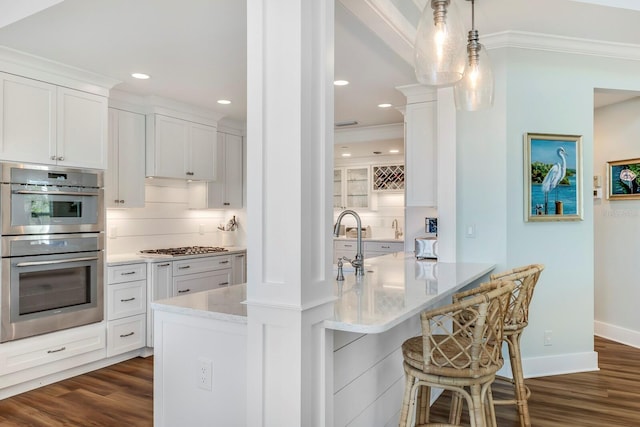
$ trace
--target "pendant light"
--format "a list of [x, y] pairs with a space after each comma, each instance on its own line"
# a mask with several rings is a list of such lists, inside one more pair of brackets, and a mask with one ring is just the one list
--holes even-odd
[[475, 111], [491, 107], [493, 105], [494, 87], [494, 83], [490, 60], [485, 47], [479, 43], [479, 39], [478, 32], [475, 27], [475, 19], [474, 0], [466, 0], [471, 1], [472, 9], [472, 29], [468, 32], [467, 56], [463, 78], [454, 86], [454, 97], [457, 110]]
[[418, 25], [414, 47], [415, 72], [417, 80], [423, 84], [431, 86], [451, 86], [463, 77], [465, 62], [464, 48], [465, 42], [464, 27], [456, 6], [451, 0], [431, 0], [424, 8]]

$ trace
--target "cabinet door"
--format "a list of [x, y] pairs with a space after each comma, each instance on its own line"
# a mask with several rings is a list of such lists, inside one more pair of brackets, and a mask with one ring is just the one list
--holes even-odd
[[56, 148], [56, 86], [38, 81], [2, 73], [0, 73], [0, 138], [0, 159], [10, 161], [55, 164]]
[[62, 87], [58, 87], [57, 108], [57, 160], [59, 165], [103, 169], [107, 168], [107, 135], [108, 105], [105, 97]]
[[[173, 294], [172, 285], [173, 287], [172, 274], [172, 262], [160, 262], [156, 263], [150, 263], [148, 269], [148, 302], [171, 297]], [[153, 309], [147, 309], [147, 346], [153, 347], [153, 327], [154, 323], [153, 318]]]
[[151, 169], [146, 173], [151, 176], [185, 179], [190, 177], [186, 174], [186, 158], [185, 153], [188, 148], [189, 123], [183, 120], [155, 114], [151, 119], [155, 121], [154, 128], [154, 134], [151, 138], [150, 145], [153, 149], [151, 155], [147, 157], [147, 166]]
[[239, 254], [233, 255], [232, 262], [232, 278], [231, 283], [232, 285], [246, 283], [246, 256], [243, 252], [243, 254]]
[[216, 163], [215, 165], [217, 135], [215, 127], [198, 124], [194, 123], [190, 123], [190, 147], [187, 154], [186, 170], [189, 178], [193, 179], [211, 181], [216, 179]]
[[354, 208], [369, 208], [369, 167], [359, 167], [357, 168], [346, 168], [345, 170], [346, 180], [345, 178], [346, 186], [345, 192], [346, 196], [346, 206]]
[[343, 179], [344, 169], [334, 169], [333, 188], [333, 207], [337, 209], [345, 209], [345, 204], [343, 198]]
[[242, 137], [237, 135], [227, 134], [225, 140], [224, 152], [225, 156], [225, 188], [224, 207], [229, 208], [241, 208], [243, 205], [242, 201], [243, 195], [243, 146]]
[[118, 157], [117, 164], [118, 186], [118, 206], [128, 208], [141, 207], [145, 206], [145, 129], [145, 115], [125, 111], [119, 111], [118, 128]]

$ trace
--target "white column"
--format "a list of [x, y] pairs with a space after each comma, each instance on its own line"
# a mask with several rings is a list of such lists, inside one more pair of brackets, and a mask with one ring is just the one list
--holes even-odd
[[333, 130], [333, 39], [334, 0], [247, 0], [247, 86], [248, 100], [247, 135], [247, 223], [248, 278], [247, 291], [248, 315], [248, 375], [247, 426], [330, 426], [330, 389], [325, 389], [326, 365], [331, 366], [332, 342], [322, 327], [322, 321], [332, 315], [333, 284], [331, 266]]

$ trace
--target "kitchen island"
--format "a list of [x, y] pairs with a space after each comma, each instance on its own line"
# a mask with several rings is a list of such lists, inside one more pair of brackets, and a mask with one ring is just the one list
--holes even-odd
[[[336, 298], [333, 317], [325, 321], [327, 348], [332, 348], [333, 357], [327, 362], [327, 391], [334, 396], [328, 399], [335, 427], [350, 424], [378, 426], [397, 423], [404, 383], [400, 347], [405, 339], [420, 333], [419, 312], [446, 303], [454, 292], [481, 279], [495, 267], [491, 264], [441, 263], [415, 260], [412, 253], [396, 253], [365, 260], [365, 276], [358, 277], [345, 265], [344, 282], [334, 282]], [[206, 425], [245, 425], [246, 397], [246, 309], [243, 303], [247, 285], [237, 285], [232, 287], [182, 296], [154, 302], [156, 337], [154, 379], [154, 412], [156, 426], [174, 425], [178, 419], [191, 426]]]

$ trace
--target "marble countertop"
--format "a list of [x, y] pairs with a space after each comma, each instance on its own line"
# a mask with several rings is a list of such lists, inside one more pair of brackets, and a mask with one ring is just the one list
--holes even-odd
[[111, 254], [107, 255], [106, 260], [107, 266], [111, 266], [136, 263], [145, 262], [162, 262], [178, 260], [211, 256], [220, 256], [246, 252], [246, 247], [224, 247], [229, 251], [196, 255], [172, 257], [152, 257], [142, 256], [137, 253]]
[[155, 301], [151, 303], [152, 309], [197, 317], [227, 321], [237, 323], [247, 323], [247, 311], [245, 302], [246, 298], [246, 284], [240, 284], [209, 291], [199, 292], [179, 296]]
[[[353, 272], [345, 271], [345, 282], [334, 282], [334, 291], [337, 298], [334, 304], [334, 317], [325, 321], [325, 327], [329, 329], [361, 333], [379, 333], [384, 332], [427, 309], [434, 307], [441, 303], [448, 302], [451, 295], [462, 288], [492, 271], [496, 265], [487, 263], [446, 263], [427, 260], [416, 260], [413, 254], [401, 252], [365, 260], [365, 275], [357, 278]], [[150, 303], [153, 309], [233, 322], [246, 323], [246, 284], [225, 288], [185, 295]]]

